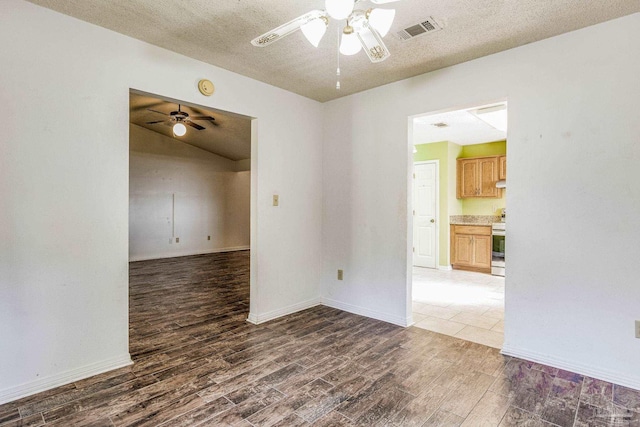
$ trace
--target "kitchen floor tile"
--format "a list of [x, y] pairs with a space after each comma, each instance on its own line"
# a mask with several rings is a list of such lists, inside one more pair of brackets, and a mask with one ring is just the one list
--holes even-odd
[[428, 304], [420, 303], [418, 309], [414, 309], [414, 313], [416, 311], [421, 314], [442, 319], [450, 319], [460, 313], [460, 311], [453, 308], [436, 306]]
[[504, 333], [504, 322], [503, 320], [499, 320], [497, 324], [492, 327], [491, 330], [497, 332]]
[[472, 313], [468, 313], [462, 312], [451, 318], [450, 320], [472, 326], [485, 329], [490, 329], [497, 324], [500, 320], [493, 318], [489, 317], [485, 317], [481, 315], [477, 315]]
[[496, 318], [502, 320], [504, 319], [504, 309], [502, 308], [493, 308], [488, 310], [482, 314], [483, 316]]
[[[451, 271], [413, 267], [413, 303], [414, 323], [417, 327], [500, 348], [503, 342], [504, 326], [504, 298], [505, 278], [481, 273], [458, 270]], [[477, 329], [486, 332], [473, 332]]]
[[504, 339], [502, 333], [472, 326], [465, 326], [462, 330], [453, 335], [455, 337], [492, 347], [500, 349], [502, 346]]
[[452, 336], [461, 331], [465, 326], [464, 324], [443, 319], [432, 317], [427, 316], [426, 318], [415, 324], [416, 327]]
[[427, 318], [428, 316], [418, 313], [414, 311], [413, 314], [413, 320], [414, 324], [415, 324]]

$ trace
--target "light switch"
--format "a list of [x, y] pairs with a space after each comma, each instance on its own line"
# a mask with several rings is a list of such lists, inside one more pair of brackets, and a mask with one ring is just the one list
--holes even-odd
[[273, 206], [279, 206], [279, 195], [273, 195]]

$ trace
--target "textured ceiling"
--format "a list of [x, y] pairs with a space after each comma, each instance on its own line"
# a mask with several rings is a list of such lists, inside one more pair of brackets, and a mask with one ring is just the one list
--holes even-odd
[[[194, 120], [193, 122], [206, 129], [199, 130], [187, 125], [187, 132], [184, 136], [178, 137], [173, 135], [172, 127], [174, 123], [170, 121], [170, 117], [148, 110], [150, 109], [167, 114], [178, 109], [178, 104], [153, 97], [134, 93], [130, 93], [130, 122], [137, 125], [207, 151], [235, 161], [251, 158], [251, 120], [245, 117], [216, 110], [204, 109], [181, 104], [181, 110], [192, 116], [212, 116], [217, 127], [206, 120]], [[148, 124], [159, 120], [166, 120], [162, 123]]]
[[[496, 129], [470, 112], [478, 109], [487, 107], [486, 105], [472, 108], [419, 117], [414, 119], [413, 124], [413, 132], [414, 144], [422, 144], [446, 141], [452, 142], [459, 145], [468, 145], [505, 140], [507, 139], [507, 132]], [[433, 125], [437, 123], [443, 123], [447, 125], [446, 127], [438, 127]], [[504, 113], [506, 117], [506, 109]]]
[[[335, 90], [336, 47], [339, 28], [344, 27], [344, 21], [332, 21], [318, 48], [313, 48], [299, 31], [265, 48], [254, 47], [249, 43], [252, 39], [312, 9], [324, 9], [324, 0], [181, 0], [29, 0], [35, 3], [144, 41], [320, 101], [329, 100], [459, 63], [640, 11], [640, 0], [404, 0], [382, 6], [398, 10], [390, 33], [384, 39], [392, 56], [382, 63], [372, 64], [363, 52], [351, 57], [341, 56], [341, 91]], [[393, 33], [430, 16], [444, 26], [444, 30], [402, 42]], [[373, 5], [367, 1], [358, 2], [357, 8], [366, 9]]]

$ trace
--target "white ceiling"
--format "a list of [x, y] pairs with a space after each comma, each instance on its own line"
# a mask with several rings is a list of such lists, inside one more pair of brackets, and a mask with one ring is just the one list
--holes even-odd
[[[472, 108], [419, 117], [414, 119], [413, 124], [413, 135], [414, 145], [446, 141], [449, 141], [459, 145], [470, 145], [505, 140], [507, 139], [507, 132], [495, 128], [477, 117], [473, 112], [478, 109], [489, 107], [490, 106], [480, 106]], [[443, 123], [447, 125], [446, 127], [437, 127], [432, 125], [437, 123]], [[496, 105], [500, 104], [491, 104], [491, 106]]]
[[[217, 126], [205, 120], [193, 121], [206, 129], [199, 130], [187, 125], [187, 133], [180, 137], [174, 136], [172, 127], [174, 123], [169, 121], [170, 117], [151, 111], [150, 109], [168, 114], [173, 111], [178, 110], [178, 104], [173, 101], [168, 101], [152, 96], [139, 94], [131, 92], [130, 97], [130, 122], [137, 125], [207, 151], [235, 161], [251, 158], [251, 119], [243, 116], [218, 110], [208, 109], [182, 104], [180, 109], [192, 116], [212, 116]], [[149, 124], [147, 123], [166, 119], [164, 123]]]
[[[345, 22], [333, 20], [318, 48], [313, 48], [299, 31], [265, 48], [254, 47], [249, 43], [252, 39], [310, 10], [324, 8], [324, 0], [188, 0], [29, 0], [35, 3], [144, 41], [288, 90], [319, 101], [326, 101], [529, 43], [640, 11], [640, 0], [404, 0], [382, 6], [397, 9], [396, 19], [390, 33], [384, 39], [392, 56], [382, 63], [372, 64], [363, 52], [353, 56], [341, 57], [341, 91], [335, 89], [336, 52], [338, 32]], [[444, 30], [403, 42], [396, 38], [393, 33], [430, 16], [443, 25]], [[365, 9], [373, 6], [370, 2], [364, 1], [356, 6]], [[215, 74], [209, 77], [215, 82]]]

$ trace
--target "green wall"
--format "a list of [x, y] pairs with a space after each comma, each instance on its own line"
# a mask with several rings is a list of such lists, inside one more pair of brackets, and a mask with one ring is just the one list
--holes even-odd
[[497, 141], [488, 143], [478, 144], [462, 146], [462, 152], [459, 158], [479, 157], [483, 156], [502, 155], [506, 155], [506, 141]]
[[449, 216], [454, 215], [499, 215], [499, 210], [505, 207], [505, 189], [501, 198], [482, 199], [478, 198], [456, 199], [456, 158], [462, 158], [477, 157], [506, 154], [506, 141], [502, 141], [462, 146], [446, 141], [441, 142], [415, 145], [417, 151], [413, 156], [414, 162], [433, 160], [438, 160], [439, 166], [439, 185], [439, 264], [443, 266], [450, 266], [449, 249], [450, 240], [449, 233]]
[[414, 162], [418, 162], [432, 160], [438, 160], [439, 203], [439, 265], [449, 265], [449, 205], [449, 189], [448, 187], [450, 167], [449, 156], [449, 142], [442, 142], [416, 145], [417, 152], [413, 157]]

